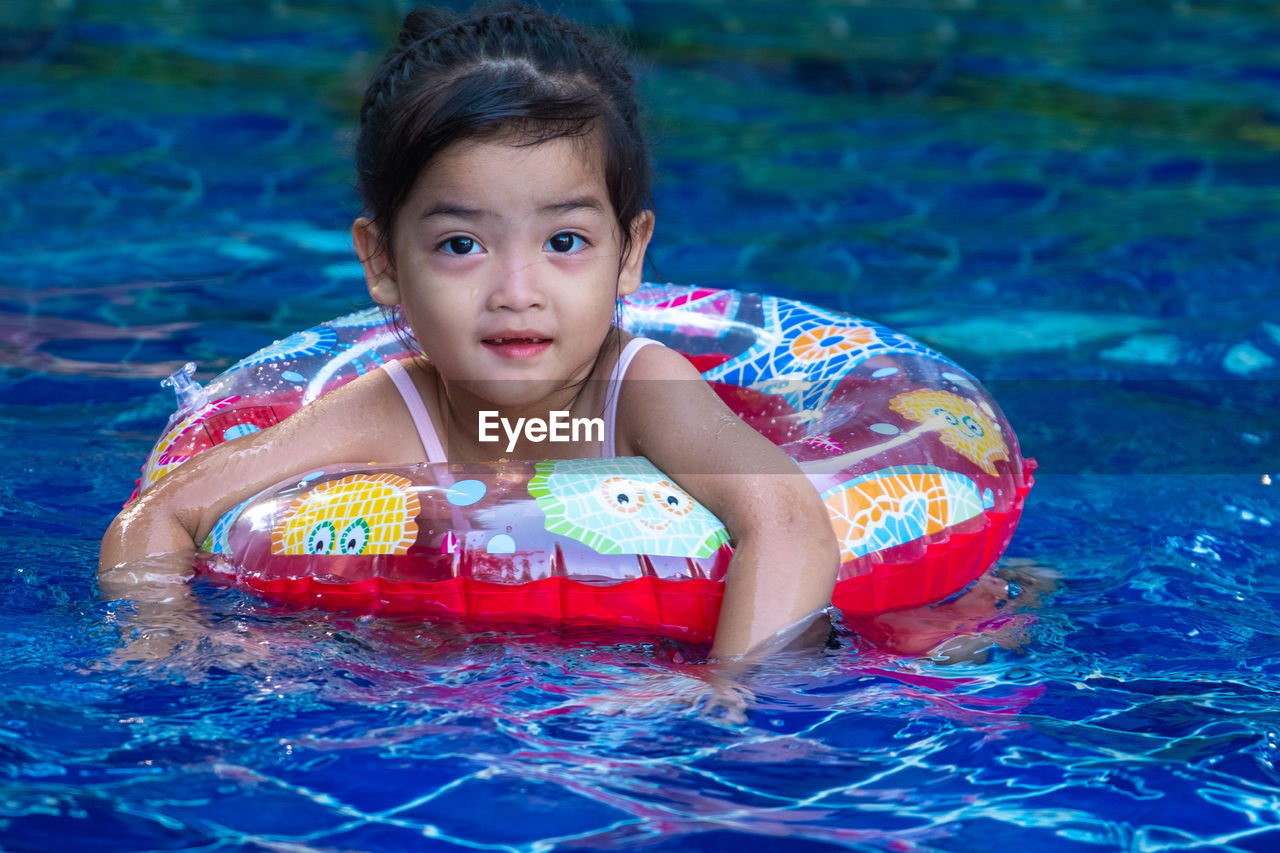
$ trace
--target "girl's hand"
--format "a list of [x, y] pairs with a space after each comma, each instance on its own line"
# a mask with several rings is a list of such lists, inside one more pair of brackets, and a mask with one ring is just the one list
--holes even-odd
[[594, 696], [587, 701], [575, 700], [572, 705], [582, 705], [591, 713], [606, 716], [642, 717], [655, 716], [667, 717], [686, 714], [696, 715], [709, 721], [737, 725], [747, 723], [747, 710], [754, 697], [750, 690], [738, 680], [739, 669], [712, 664], [629, 672], [627, 683], [603, 696]]
[[203, 669], [202, 660], [226, 669], [232, 669], [258, 662], [268, 654], [265, 640], [232, 620], [213, 623], [193, 595], [190, 587], [191, 555], [185, 552], [160, 555], [101, 569], [99, 573], [99, 589], [103, 600], [116, 603], [108, 621], [120, 629], [122, 644], [108, 659], [115, 664], [147, 667], [176, 665], [197, 679]]

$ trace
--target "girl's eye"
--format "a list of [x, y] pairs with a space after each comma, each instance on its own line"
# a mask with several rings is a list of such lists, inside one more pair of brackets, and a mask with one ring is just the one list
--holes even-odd
[[588, 245], [585, 239], [578, 235], [571, 232], [562, 232], [552, 236], [546, 243], [546, 248], [555, 253], [568, 253], [580, 251]]
[[461, 236], [457, 236], [446, 239], [439, 248], [449, 254], [463, 255], [474, 254], [479, 250], [479, 245], [473, 238]]

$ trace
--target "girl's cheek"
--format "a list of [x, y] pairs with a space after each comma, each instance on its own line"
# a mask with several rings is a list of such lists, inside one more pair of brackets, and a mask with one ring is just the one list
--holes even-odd
[[484, 267], [483, 256], [463, 255], [454, 255], [442, 252], [431, 254], [427, 259], [432, 275], [438, 278], [446, 278], [452, 280], [456, 280], [475, 276]]
[[561, 254], [552, 253], [548, 258], [548, 263], [554, 268], [567, 274], [590, 274], [603, 267], [606, 256], [595, 247], [590, 247], [578, 252]]

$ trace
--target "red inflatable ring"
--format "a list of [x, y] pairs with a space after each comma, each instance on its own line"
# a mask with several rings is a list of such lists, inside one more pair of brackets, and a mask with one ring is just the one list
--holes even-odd
[[[600, 625], [646, 630], [701, 643], [712, 638], [731, 547], [720, 522], [645, 459], [621, 458], [322, 470], [276, 485], [226, 513], [204, 543], [197, 570], [209, 577], [294, 606], [443, 619], [496, 627], [519, 624]], [[795, 301], [725, 290], [648, 285], [622, 303], [625, 330], [659, 340], [686, 354], [734, 411], [799, 462], [829, 509], [843, 560], [832, 603], [853, 617], [918, 606], [944, 598], [972, 582], [1002, 555], [1017, 523], [1034, 470], [997, 405], [974, 378], [940, 354], [883, 326]], [[407, 352], [375, 308], [294, 334], [242, 360], [202, 389], [181, 372], [170, 379], [183, 403], [144, 466], [142, 490], [180, 463], [214, 445], [275, 423], [332, 388]]]

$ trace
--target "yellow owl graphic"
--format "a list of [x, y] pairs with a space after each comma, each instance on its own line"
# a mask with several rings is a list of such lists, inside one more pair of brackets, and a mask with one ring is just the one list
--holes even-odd
[[324, 482], [297, 498], [274, 526], [271, 535], [271, 553], [280, 555], [375, 554], [404, 554], [417, 538], [418, 528], [416, 518], [421, 508], [411, 480], [391, 474], [352, 474], [339, 479]]
[[1009, 452], [999, 428], [992, 418], [972, 401], [947, 391], [932, 389], [920, 389], [895, 396], [889, 403], [893, 411], [917, 423], [926, 424], [939, 432], [942, 442], [977, 465], [989, 475], [997, 474], [994, 462], [1009, 459]]

